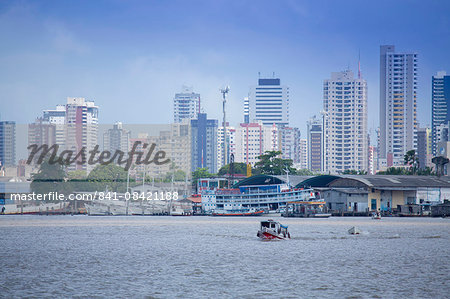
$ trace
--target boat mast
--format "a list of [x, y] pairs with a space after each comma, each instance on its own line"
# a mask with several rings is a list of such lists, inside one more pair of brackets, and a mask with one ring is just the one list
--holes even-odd
[[[130, 192], [129, 191], [129, 168], [127, 171], [127, 182], [126, 193]], [[128, 199], [127, 201], [127, 194], [125, 194], [126, 206], [126, 214], [128, 217], [129, 201]]]
[[284, 170], [286, 173], [286, 181], [289, 188], [291, 188], [289, 178], [289, 169], [287, 166]]

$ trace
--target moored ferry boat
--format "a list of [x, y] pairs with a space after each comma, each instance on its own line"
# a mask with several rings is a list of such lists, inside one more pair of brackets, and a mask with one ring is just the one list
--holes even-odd
[[264, 210], [246, 209], [244, 210], [216, 210], [210, 215], [215, 216], [259, 216], [263, 214], [264, 214]]
[[203, 212], [210, 215], [240, 213], [244, 213], [249, 210], [262, 211], [266, 213], [273, 213], [286, 208], [287, 203], [295, 201], [310, 201], [315, 199], [315, 195], [312, 189], [306, 188], [292, 188], [289, 184], [288, 179], [286, 182], [276, 177], [267, 175], [257, 175], [243, 180], [235, 184], [230, 188], [224, 188], [225, 179], [216, 178], [200, 179], [198, 183], [198, 189], [202, 199], [202, 208]]

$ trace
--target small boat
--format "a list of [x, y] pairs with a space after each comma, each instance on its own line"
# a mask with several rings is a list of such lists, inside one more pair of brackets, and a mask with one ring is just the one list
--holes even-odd
[[264, 212], [264, 210], [216, 210], [210, 215], [215, 216], [259, 216], [263, 214]]
[[360, 232], [362, 231], [358, 228], [354, 226], [355, 227], [350, 228], [348, 231], [348, 233], [354, 235], [362, 233]]
[[381, 220], [381, 214], [379, 213], [375, 213], [373, 214], [372, 215], [372, 219], [379, 220]]
[[261, 221], [260, 228], [256, 236], [263, 240], [284, 239], [290, 239], [290, 234], [288, 231], [288, 226], [282, 224], [271, 219], [270, 219], [266, 221]]

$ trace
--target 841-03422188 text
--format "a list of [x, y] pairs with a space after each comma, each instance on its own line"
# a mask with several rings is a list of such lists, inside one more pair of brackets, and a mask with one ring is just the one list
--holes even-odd
[[174, 192], [166, 191], [167, 192], [159, 191], [154, 192], [127, 192], [123, 193], [111, 192], [95, 192], [95, 198], [99, 200], [119, 200], [123, 199], [128, 200], [156, 200], [160, 201], [171, 200], [178, 200], [179, 196], [178, 192]]

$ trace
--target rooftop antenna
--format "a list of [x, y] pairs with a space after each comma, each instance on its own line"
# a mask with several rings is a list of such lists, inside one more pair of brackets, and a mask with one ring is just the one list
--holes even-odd
[[221, 91], [223, 99], [223, 133], [224, 141], [223, 145], [224, 149], [224, 166], [227, 165], [228, 159], [227, 155], [227, 151], [226, 124], [226, 112], [225, 108], [226, 104], [226, 96], [230, 90], [230, 88], [231, 87], [227, 86], [223, 89], [221, 89]]
[[360, 51], [359, 49], [358, 62], [358, 79], [361, 79], [361, 75], [360, 60]]

